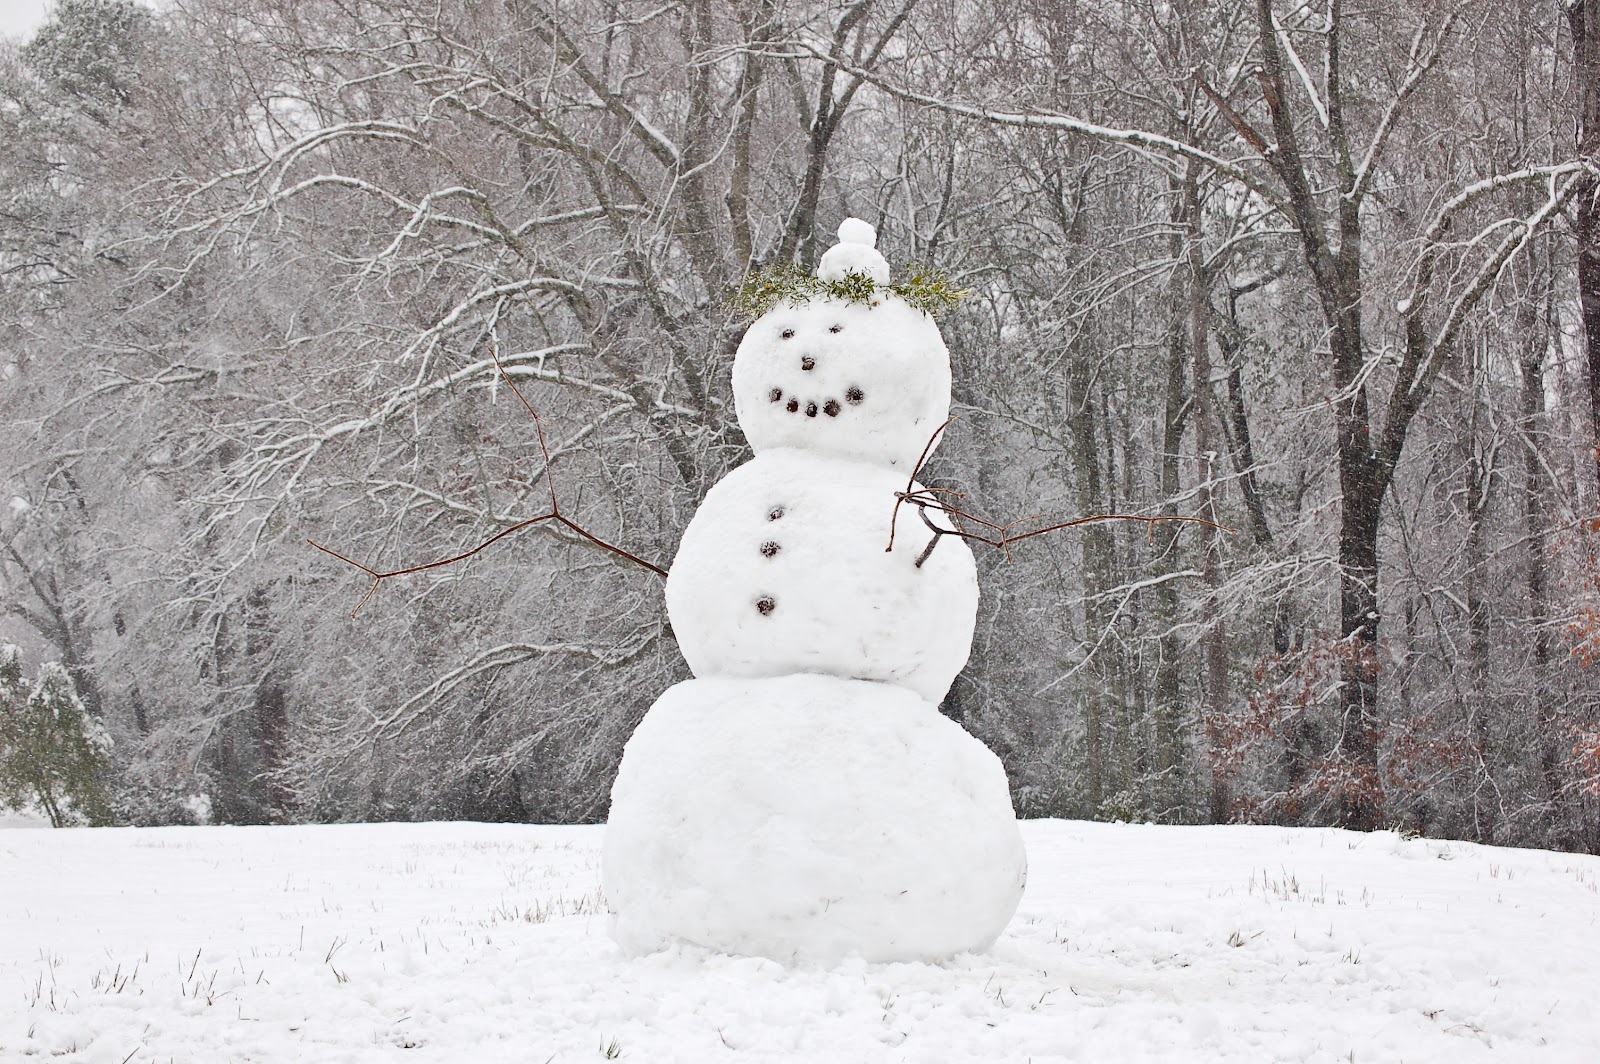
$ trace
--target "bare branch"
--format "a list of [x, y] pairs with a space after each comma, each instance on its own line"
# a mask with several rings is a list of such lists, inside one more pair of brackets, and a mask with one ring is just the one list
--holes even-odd
[[547, 512], [520, 522], [496, 533], [474, 547], [451, 557], [386, 571], [376, 570], [308, 538], [309, 545], [362, 571], [372, 578], [373, 583], [351, 614], [353, 619], [374, 595], [385, 580], [444, 567], [469, 559], [500, 540], [547, 521], [557, 522], [596, 546], [645, 568], [664, 578], [668, 575], [666, 570], [596, 536], [561, 513], [554, 481], [549, 471], [551, 457], [540, 416], [507, 372], [491, 344], [491, 356], [498, 371], [533, 419], [540, 450], [544, 460], [545, 478], [549, 492], [550, 508]]
[[[946, 503], [942, 497], [963, 498], [962, 493], [940, 488], [917, 488], [915, 482], [939, 437], [956, 418], [952, 416], [934, 431], [914, 468], [905, 491], [895, 493], [895, 502], [891, 515], [891, 531], [886, 553], [892, 551], [899, 508], [905, 502], [917, 507], [922, 521], [934, 533], [933, 538], [914, 563], [919, 569], [944, 535], [953, 535], [992, 546], [1003, 551], [1010, 562], [1010, 544], [1059, 530], [1107, 521], [1129, 521], [1146, 523], [1152, 530], [1157, 523], [1195, 524], [1233, 533], [1235, 529], [1205, 519], [1170, 515], [1097, 514], [1065, 520], [1023, 532], [1013, 532], [1016, 527], [1045, 518], [1036, 515], [998, 524], [976, 516], [956, 506]], [[926, 515], [929, 509], [950, 516], [954, 527], [947, 529], [936, 524]], [[987, 535], [962, 528], [962, 522], [970, 523], [992, 534]]]

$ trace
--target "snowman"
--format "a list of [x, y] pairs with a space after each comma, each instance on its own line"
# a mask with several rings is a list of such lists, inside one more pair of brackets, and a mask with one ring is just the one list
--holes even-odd
[[979, 594], [972, 554], [958, 536], [940, 536], [932, 553], [921, 522], [907, 520], [887, 551], [895, 502], [949, 411], [951, 379], [947, 349], [933, 320], [889, 289], [890, 274], [870, 224], [850, 218], [817, 268], [821, 282], [850, 280], [862, 300], [823, 295], [782, 301], [749, 326], [731, 371], [736, 414], [756, 456], [713, 486], [685, 532], [665, 588], [670, 621], [695, 678], [672, 687], [655, 702], [627, 744], [612, 796], [601, 871], [615, 938], [626, 953], [641, 955], [682, 941], [726, 953], [828, 963], [853, 954], [870, 961], [935, 960], [992, 945], [1017, 908], [1025, 878], [1025, 857], [1003, 769], [993, 753], [936, 709], [969, 656]]

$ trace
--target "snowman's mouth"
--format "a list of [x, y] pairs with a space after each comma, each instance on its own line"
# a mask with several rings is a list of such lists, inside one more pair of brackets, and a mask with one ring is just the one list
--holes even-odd
[[[820, 406], [816, 401], [808, 400], [803, 403], [797, 398], [791, 396], [783, 406], [786, 411], [792, 413], [802, 413], [809, 418], [816, 418], [819, 412], [831, 418], [837, 417], [844, 408], [838, 399], [830, 397], [824, 400]], [[862, 391], [857, 387], [852, 386], [845, 392], [845, 403], [852, 405], [859, 405], [864, 397]], [[784, 401], [784, 392], [779, 388], [773, 387], [769, 393], [769, 399], [773, 404]]]

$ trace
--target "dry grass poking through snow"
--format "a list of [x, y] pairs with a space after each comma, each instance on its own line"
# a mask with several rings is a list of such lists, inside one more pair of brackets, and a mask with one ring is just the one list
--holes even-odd
[[937, 965], [848, 963], [827, 971], [683, 950], [627, 961], [610, 945], [598, 879], [599, 829], [440, 824], [286, 828], [9, 831], [0, 836], [0, 1061], [432, 1061], [447, 1062], [968, 1061], [1230, 1061], [1583, 1062], [1600, 1061], [1600, 859], [1373, 835], [1252, 828], [1169, 828], [1053, 822], [1025, 824], [1032, 870], [1021, 912], [994, 951]]

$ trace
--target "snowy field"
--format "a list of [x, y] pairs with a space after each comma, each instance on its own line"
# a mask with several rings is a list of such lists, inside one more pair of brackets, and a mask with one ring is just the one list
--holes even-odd
[[1600, 858], [1318, 830], [1176, 828], [1041, 821], [1024, 824], [1032, 871], [1020, 913], [992, 952], [939, 965], [847, 963], [827, 971], [683, 950], [626, 960], [608, 939], [598, 870], [601, 829], [453, 824], [0, 832], [0, 1059], [119, 1062], [445, 1062], [986, 1061], [1295, 1061], [1584, 1062], [1600, 1061]]

